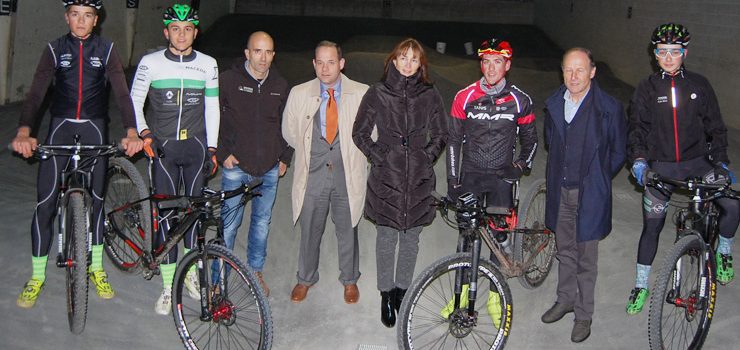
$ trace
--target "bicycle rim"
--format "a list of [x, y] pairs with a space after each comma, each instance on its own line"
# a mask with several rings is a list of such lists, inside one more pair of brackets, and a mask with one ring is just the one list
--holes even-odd
[[70, 331], [75, 334], [79, 334], [84, 331], [86, 320], [88, 296], [88, 278], [87, 274], [88, 262], [88, 253], [87, 234], [89, 222], [83, 195], [79, 193], [70, 193], [64, 217], [65, 235], [67, 241], [65, 245], [65, 253], [68, 265], [65, 269], [66, 273], [67, 301], [68, 319]]
[[106, 177], [106, 193], [105, 197], [106, 229], [104, 237], [105, 250], [107, 255], [119, 270], [132, 273], [138, 271], [138, 261], [143, 252], [151, 248], [151, 215], [148, 201], [144, 201], [130, 205], [128, 204], [147, 197], [147, 189], [140, 174], [131, 162], [122, 158], [111, 158]]
[[[187, 349], [270, 349], [272, 341], [272, 321], [268, 302], [251, 271], [226, 248], [215, 244], [210, 244], [205, 247], [207, 257], [203, 264], [203, 269], [209, 273], [207, 291], [207, 318], [201, 318], [201, 301], [189, 297], [184, 285], [187, 272], [193, 266], [197, 266], [202, 257], [196, 250], [191, 251], [178, 266], [173, 287], [173, 313], [175, 324], [182, 341]], [[216, 274], [210, 274], [215, 270]], [[201, 294], [205, 289], [201, 288]]]
[[[502, 275], [490, 261], [481, 259], [477, 275], [478, 295], [475, 307], [477, 317], [473, 323], [466, 319], [467, 309], [463, 308], [454, 311], [446, 318], [440, 313], [454, 297], [455, 275], [458, 270], [470, 271], [470, 255], [466, 253], [459, 253], [438, 260], [419, 275], [407, 292], [398, 314], [399, 319], [397, 330], [399, 349], [502, 349], [510, 333], [513, 310], [511, 293]], [[497, 328], [488, 311], [487, 302], [492, 289], [500, 295], [500, 301], [495, 307], [501, 311], [500, 324]]]
[[537, 230], [542, 230], [546, 233], [515, 233], [514, 244], [515, 260], [525, 263], [531, 260], [531, 264], [523, 271], [523, 275], [518, 277], [520, 284], [527, 289], [532, 289], [540, 286], [545, 280], [550, 272], [556, 251], [556, 247], [554, 234], [545, 228], [546, 192], [546, 184], [544, 180], [538, 180], [531, 186], [519, 211], [519, 217], [518, 228]]
[[[694, 235], [689, 235], [679, 240], [669, 252], [663, 261], [656, 283], [651, 290], [648, 331], [651, 349], [696, 349], [701, 348], [709, 330], [716, 300], [716, 287], [711, 260], [707, 261], [702, 254], [704, 242], [698, 237]], [[700, 263], [704, 259], [707, 271], [702, 273]], [[699, 293], [703, 290], [707, 290], [707, 298], [701, 298]]]

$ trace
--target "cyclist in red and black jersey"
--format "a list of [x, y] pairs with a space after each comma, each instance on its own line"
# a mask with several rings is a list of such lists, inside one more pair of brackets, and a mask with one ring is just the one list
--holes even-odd
[[[447, 161], [448, 198], [456, 199], [466, 191], [477, 195], [481, 204], [488, 207], [513, 207], [512, 183], [520, 178], [525, 170], [531, 168], [537, 145], [537, 137], [532, 100], [527, 94], [506, 80], [505, 76], [511, 67], [512, 48], [508, 42], [494, 38], [483, 42], [478, 50], [483, 77], [457, 93], [453, 101], [449, 123]], [[487, 310], [495, 326], [501, 322], [500, 295], [492, 290], [487, 296]], [[454, 309], [453, 299], [439, 313], [447, 319]], [[467, 283], [463, 287], [461, 306], [467, 304]], [[458, 244], [458, 250], [464, 250], [467, 244], [463, 238]], [[520, 143], [520, 154], [515, 158], [517, 138]], [[497, 263], [495, 255], [491, 252], [490, 258]]]
[[[457, 93], [453, 102], [449, 127], [447, 160], [448, 180], [448, 197], [455, 198], [465, 192], [472, 192], [486, 201], [489, 206], [512, 207], [511, 183], [519, 178], [526, 169], [531, 168], [537, 145], [537, 136], [532, 101], [529, 96], [510, 82], [505, 77], [511, 66], [512, 48], [508, 42], [497, 39], [491, 39], [483, 42], [478, 50], [483, 77]], [[519, 155], [515, 158], [517, 137], [521, 145]]]
[[[69, 33], [49, 43], [42, 53], [31, 87], [23, 106], [16, 137], [12, 142], [13, 150], [26, 158], [31, 157], [37, 145], [37, 139], [31, 136], [32, 129], [37, 123], [38, 113], [47, 90], [52, 81], [54, 93], [50, 107], [51, 121], [45, 144], [68, 144], [73, 142], [73, 135], [79, 135], [82, 144], [107, 144], [108, 97], [106, 85], [112, 86], [127, 136], [120, 141], [128, 156], [132, 156], [143, 148], [143, 142], [137, 135], [132, 103], [129, 96], [121, 61], [111, 41], [91, 33], [98, 20], [97, 12], [102, 6], [102, 0], [62, 0], [66, 9], [65, 19], [70, 29]], [[51, 243], [52, 225], [57, 202], [59, 173], [67, 162], [62, 156], [40, 161], [37, 190], [37, 203], [32, 224], [32, 275], [17, 300], [17, 305], [26, 308], [32, 308], [44, 285], [46, 264]], [[92, 168], [93, 222], [92, 263], [89, 269], [90, 276], [100, 298], [111, 299], [114, 295], [102, 265], [103, 195], [107, 158], [101, 157]]]
[[[661, 69], [641, 82], [635, 91], [630, 105], [628, 143], [628, 157], [633, 162], [632, 173], [640, 186], [644, 186], [647, 169], [652, 168], [655, 172], [673, 178], [704, 177], [709, 180], [736, 181], [728, 166], [729, 160], [727, 153], [727, 132], [714, 91], [705, 77], [686, 70], [683, 64], [691, 37], [686, 28], [679, 24], [668, 23], [657, 27], [652, 36], [655, 57]], [[652, 187], [646, 187], [643, 196], [643, 229], [639, 243], [636, 274], [636, 285], [630, 295], [626, 310], [628, 314], [636, 314], [641, 311], [648, 296], [648, 275], [657, 250], [659, 235], [664, 225], [670, 196], [666, 196]], [[720, 235], [716, 258], [717, 280], [724, 285], [734, 278], [731, 249], [740, 218], [740, 202], [725, 198], [716, 201], [721, 210], [719, 221]]]

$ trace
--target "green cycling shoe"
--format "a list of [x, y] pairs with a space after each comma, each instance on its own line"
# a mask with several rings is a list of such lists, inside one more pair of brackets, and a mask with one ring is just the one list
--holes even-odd
[[628, 315], [635, 315], [641, 312], [646, 302], [649, 295], [649, 290], [645, 288], [639, 288], [635, 287], [631, 292], [627, 306], [626, 311]]
[[717, 279], [718, 282], [723, 285], [730, 283], [734, 278], [733, 259], [732, 255], [727, 255], [719, 253], [716, 253]]
[[33, 307], [41, 292], [44, 286], [44, 282], [40, 280], [32, 278], [24, 286], [22, 292], [17, 299], [17, 305], [22, 308], [29, 308]]

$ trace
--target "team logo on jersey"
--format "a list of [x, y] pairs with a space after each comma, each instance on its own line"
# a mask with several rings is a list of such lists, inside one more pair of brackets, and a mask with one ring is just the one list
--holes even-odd
[[91, 66], [98, 68], [102, 67], [102, 60], [98, 57], [91, 57], [89, 58]]
[[506, 111], [508, 108], [505, 106], [496, 106], [496, 111], [498, 112], [502, 111]]
[[238, 86], [238, 90], [244, 92], [251, 93], [253, 92], [253, 88], [246, 86], [240, 86], [242, 85]]
[[167, 99], [172, 99], [174, 97], [174, 93], [171, 91], [167, 91], [165, 95]]
[[272, 96], [281, 96], [281, 95], [280, 93], [272, 92], [269, 94]]
[[191, 66], [187, 65], [186, 64], [185, 69], [192, 70], [194, 70], [200, 72], [204, 74], [206, 74], [206, 72], [203, 68], [195, 66]]
[[478, 105], [474, 105], [473, 108], [476, 110], [480, 110], [485, 111], [487, 110], [487, 106], [485, 106], [479, 103]]
[[187, 102], [191, 104], [195, 104], [199, 102], [200, 100], [199, 98], [191, 97], [193, 98], [189, 98], [188, 97]]
[[72, 54], [66, 53], [68, 54], [62, 54], [60, 57], [60, 61], [59, 63], [60, 67], [67, 68], [71, 66]]
[[664, 103], [668, 103], [668, 97], [666, 96], [659, 96], [658, 98], [657, 96], [657, 101], [655, 101], [659, 104]]
[[511, 121], [515, 120], [514, 119], [514, 115], [512, 114], [497, 114], [491, 115], [487, 113], [479, 113], [475, 114], [471, 112], [468, 112], [467, 117], [468, 119], [489, 120], [498, 120], [503, 119]]
[[506, 103], [513, 100], [513, 96], [509, 95], [508, 96], [501, 98], [495, 100], [495, 104], [498, 105]]
[[691, 93], [690, 98], [693, 100], [697, 98], [697, 94], [695, 93]]

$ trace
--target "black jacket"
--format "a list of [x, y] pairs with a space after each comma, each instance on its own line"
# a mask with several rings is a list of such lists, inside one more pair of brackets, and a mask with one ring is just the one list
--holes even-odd
[[78, 39], [69, 33], [49, 43], [43, 52], [35, 73], [33, 81], [22, 110], [19, 126], [35, 127], [38, 113], [49, 85], [53, 81], [53, 97], [49, 111], [52, 117], [80, 119], [108, 119], [108, 86], [112, 87], [120, 112], [124, 128], [135, 128], [134, 111], [121, 62], [112, 42], [93, 33], [87, 39]]
[[254, 176], [261, 176], [274, 167], [279, 160], [289, 165], [294, 151], [282, 137], [281, 125], [283, 112], [289, 91], [287, 82], [274, 67], [270, 69], [267, 77], [260, 83], [247, 72], [245, 67], [246, 59], [238, 59], [230, 69], [222, 73], [219, 78], [219, 92], [221, 115], [217, 157], [222, 162], [232, 153], [238, 160], [240, 169]]
[[[630, 104], [629, 121], [628, 152], [629, 160], [633, 161], [638, 158], [661, 161], [678, 162], [708, 155], [710, 160], [729, 163], [727, 152], [727, 130], [721, 116], [716, 96], [707, 79], [698, 74], [687, 71], [682, 67], [674, 77], [662, 71], [651, 75], [640, 83], [635, 91]], [[672, 86], [675, 86], [675, 109], [673, 105]]]
[[[443, 150], [447, 132], [446, 118], [442, 99], [438, 91], [431, 85], [427, 85], [422, 82], [419, 72], [408, 78], [402, 75], [391, 65], [386, 80], [375, 84], [367, 91], [361, 103], [353, 129], [353, 139], [358, 148], [371, 160], [372, 167], [368, 180], [367, 202], [365, 209], [366, 216], [377, 224], [403, 230], [431, 223], [434, 218], [434, 209], [431, 205], [432, 198], [430, 194], [435, 188], [434, 162]], [[370, 136], [375, 126], [378, 131], [378, 139], [374, 142]]]

